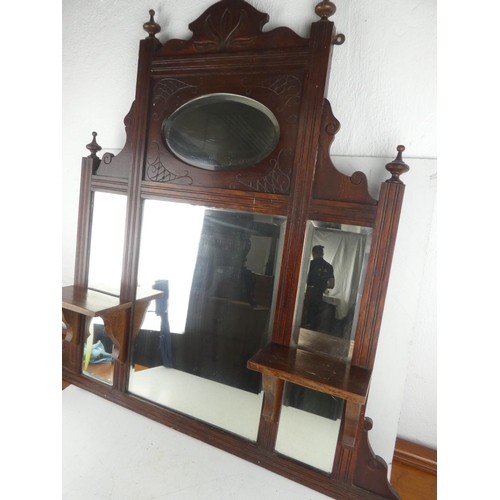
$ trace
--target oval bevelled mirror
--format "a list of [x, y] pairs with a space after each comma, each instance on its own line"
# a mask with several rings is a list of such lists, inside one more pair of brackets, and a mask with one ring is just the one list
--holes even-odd
[[269, 155], [274, 149], [279, 139], [280, 129], [276, 117], [266, 106], [252, 99], [239, 95], [223, 93], [215, 93], [194, 99], [181, 106], [164, 121], [162, 127], [162, 135], [167, 146], [174, 155], [190, 165], [208, 170], [234, 170], [254, 165]]

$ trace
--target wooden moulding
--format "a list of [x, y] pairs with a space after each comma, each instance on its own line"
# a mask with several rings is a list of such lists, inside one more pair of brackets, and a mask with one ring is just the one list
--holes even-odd
[[437, 475], [437, 450], [432, 449], [416, 443], [411, 442], [401, 438], [397, 438], [395, 448], [393, 459], [396, 462], [402, 463], [427, 473]]

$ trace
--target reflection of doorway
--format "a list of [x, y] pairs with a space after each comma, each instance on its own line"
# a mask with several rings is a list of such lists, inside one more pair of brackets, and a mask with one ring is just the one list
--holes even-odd
[[180, 370], [257, 394], [260, 390], [261, 380], [260, 374], [246, 368], [247, 360], [268, 341], [274, 283], [274, 275], [264, 275], [263, 271], [275, 272], [277, 255], [276, 246], [280, 233], [280, 226], [271, 220], [256, 220], [258, 215], [236, 212], [207, 210], [201, 237], [190, 298], [185, 334], [181, 340], [183, 356], [174, 358], [174, 367]]

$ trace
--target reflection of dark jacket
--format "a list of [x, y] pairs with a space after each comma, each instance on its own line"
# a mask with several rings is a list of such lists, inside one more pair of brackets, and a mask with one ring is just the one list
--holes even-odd
[[314, 287], [313, 296], [317, 300], [321, 300], [323, 294], [326, 290], [328, 286], [328, 281], [332, 278], [334, 278], [334, 274], [333, 267], [321, 257], [317, 257], [310, 262], [309, 272], [308, 274], [307, 285]]

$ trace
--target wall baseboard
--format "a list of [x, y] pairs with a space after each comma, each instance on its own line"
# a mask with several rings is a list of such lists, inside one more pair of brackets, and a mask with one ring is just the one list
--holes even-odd
[[414, 468], [437, 476], [437, 451], [415, 443], [397, 437], [394, 452], [393, 461], [405, 464]]

